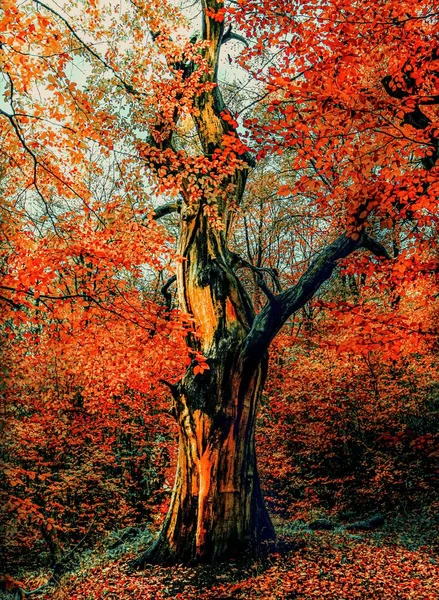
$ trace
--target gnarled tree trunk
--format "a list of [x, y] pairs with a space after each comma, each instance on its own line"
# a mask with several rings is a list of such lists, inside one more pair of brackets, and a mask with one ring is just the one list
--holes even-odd
[[[181, 382], [173, 388], [174, 407], [179, 426], [179, 451], [177, 473], [169, 511], [159, 537], [153, 546], [133, 564], [138, 567], [147, 562], [182, 562], [216, 559], [274, 536], [274, 530], [263, 502], [256, 462], [255, 445], [255, 418], [267, 370], [267, 354], [265, 350], [256, 357], [247, 352], [245, 343], [254, 319], [254, 311], [247, 294], [232, 268], [233, 256], [228, 250], [227, 240], [231, 219], [231, 207], [241, 203], [246, 181], [248, 156], [232, 173], [220, 174], [215, 207], [216, 219], [210, 218], [206, 206], [212, 203], [212, 197], [193, 198], [187, 189], [182, 190], [183, 202], [181, 209], [179, 252], [182, 258], [177, 275], [179, 307], [194, 317], [196, 334], [189, 337], [189, 344], [206, 358], [209, 369], [197, 374], [190, 367]], [[224, 134], [234, 133], [233, 127], [223, 118], [225, 109], [219, 88], [215, 87], [211, 92], [202, 94], [195, 99], [194, 123], [206, 158], [221, 155]], [[208, 42], [204, 56], [211, 68], [204, 80], [215, 82], [223, 28], [223, 23], [206, 15], [207, 8], [214, 11], [223, 8], [220, 2], [205, 0], [204, 4], [203, 39]]]
[[[245, 152], [240, 163], [231, 155], [229, 164], [237, 166], [220, 174], [215, 204], [215, 219], [211, 218], [212, 192], [191, 195], [190, 186], [183, 186], [181, 207], [176, 203], [175, 208], [180, 210], [180, 233], [179, 252], [182, 257], [177, 274], [179, 307], [194, 318], [196, 334], [189, 334], [189, 346], [205, 357], [209, 368], [198, 374], [190, 366], [181, 382], [173, 387], [174, 407], [179, 426], [179, 452], [177, 472], [170, 508], [159, 537], [150, 549], [132, 563], [136, 568], [148, 563], [169, 563], [216, 559], [274, 537], [274, 530], [263, 501], [257, 469], [255, 450], [255, 423], [257, 410], [266, 375], [268, 346], [289, 316], [302, 307], [333, 272], [337, 260], [364, 246], [379, 256], [386, 256], [384, 248], [362, 233], [356, 241], [343, 234], [319, 254], [295, 286], [276, 295], [268, 294], [267, 302], [257, 316], [233, 268], [236, 259], [227, 246], [233, 208], [241, 204], [250, 160]], [[212, 90], [195, 98], [194, 122], [205, 157], [209, 160], [223, 152], [224, 135], [232, 134], [237, 137], [234, 127], [225, 116], [225, 107], [217, 84]], [[219, 53], [223, 31], [223, 22], [208, 15], [222, 9], [222, 3], [215, 0], [203, 0], [203, 39], [206, 43], [204, 58], [211, 67], [204, 80], [215, 84]], [[156, 216], [169, 213], [173, 206], [166, 205]], [[162, 147], [172, 148], [172, 138], [161, 142]]]
[[200, 377], [198, 382], [187, 376], [176, 393], [176, 402], [179, 424], [179, 451], [177, 473], [170, 508], [158, 540], [142, 559], [149, 562], [190, 562], [196, 560], [212, 560], [258, 544], [261, 540], [273, 537], [274, 531], [263, 502], [257, 470], [254, 439], [256, 409], [265, 373], [265, 365], [249, 366], [240, 361], [239, 354], [228, 346], [228, 360], [224, 361], [221, 371], [224, 387], [219, 387], [212, 369]]
[[183, 257], [178, 274], [180, 307], [194, 316], [198, 336], [191, 339], [191, 344], [205, 356], [209, 369], [196, 375], [191, 367], [181, 382], [173, 388], [174, 407], [179, 426], [179, 451], [177, 472], [170, 508], [160, 535], [152, 548], [135, 563], [210, 560], [256, 544], [260, 541], [274, 536], [274, 530], [263, 502], [256, 462], [255, 445], [255, 425], [256, 413], [267, 371], [267, 354], [263, 354], [256, 359], [246, 352], [245, 344], [254, 316], [246, 293], [230, 266], [231, 256], [226, 247], [224, 231], [214, 227], [202, 211], [182, 224], [180, 251]]

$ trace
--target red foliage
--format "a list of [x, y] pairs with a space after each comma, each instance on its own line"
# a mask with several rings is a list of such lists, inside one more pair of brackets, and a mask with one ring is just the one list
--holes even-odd
[[[164, 263], [166, 247], [163, 230], [153, 225], [139, 226], [124, 214], [124, 206], [115, 202], [96, 208], [95, 215], [73, 221], [70, 213], [58, 218], [58, 231], [64, 230], [64, 238], [50, 232], [38, 238], [26, 230], [27, 220], [14, 225], [21, 228], [3, 261], [7, 271], [3, 279], [4, 287], [14, 291], [3, 317], [4, 394], [2, 444], [4, 481], [3, 495], [5, 510], [2, 517], [6, 535], [5, 551], [11, 556], [23, 556], [23, 547], [33, 550], [47, 548], [54, 558], [77, 542], [91, 526], [93, 535], [142, 521], [161, 519], [160, 505], [166, 503], [172, 479], [169, 469], [174, 457], [164, 440], [173, 439], [174, 429], [167, 388], [160, 380], [174, 381], [184, 367], [187, 355], [184, 337], [188, 326], [177, 311], [171, 311], [157, 302], [141, 275], [147, 255], [151, 269]], [[117, 230], [108, 223], [117, 219], [122, 228]], [[162, 250], [161, 258], [157, 259], [158, 247]]]
[[[410, 286], [410, 274], [406, 272], [399, 292], [398, 306], [390, 299], [374, 299], [380, 278], [375, 277], [358, 287], [356, 277], [352, 282], [356, 290], [356, 298], [340, 301], [340, 295], [349, 298], [353, 289], [346, 290], [346, 275], [328, 292], [329, 300], [317, 300], [289, 329], [280, 334], [273, 349], [271, 374], [267, 386], [259, 439], [260, 462], [267, 496], [275, 509], [296, 517], [319, 508], [339, 512], [415, 506], [424, 500], [434, 498], [439, 480], [439, 465], [437, 420], [438, 406], [437, 386], [439, 365], [437, 359], [437, 299], [425, 304], [429, 291], [419, 295], [421, 284]], [[429, 285], [429, 275], [423, 283]]]
[[[169, 390], [189, 365], [195, 375], [209, 375], [208, 359], [195, 349], [188, 355], [185, 338], [194, 321], [162, 300], [159, 290], [182, 262], [172, 249], [173, 237], [154, 221], [153, 199], [185, 197], [179, 208], [181, 224], [203, 214], [220, 235], [245, 213], [244, 229], [236, 225], [235, 247], [249, 259], [243, 276], [258, 312], [273, 294], [296, 285], [324, 244], [346, 231], [349, 240], [360, 240], [366, 230], [385, 252], [356, 254], [343, 261], [332, 282], [323, 284], [318, 297], [289, 322], [274, 342], [259, 436], [260, 462], [267, 496], [274, 510], [297, 516], [318, 508], [336, 512], [413, 504], [433, 495], [438, 480], [438, 297], [439, 135], [438, 14], [434, 1], [390, 0], [380, 3], [315, 0], [299, 3], [288, 0], [210, 1], [204, 4], [205, 29], [234, 39], [220, 24], [231, 21], [251, 42], [236, 61], [253, 76], [257, 99], [233, 116], [216, 98], [210, 122], [198, 120], [203, 100], [220, 88], [212, 73], [218, 65], [209, 53], [211, 38], [184, 37], [186, 21], [172, 2], [126, 3], [115, 11], [96, 2], [80, 2], [65, 18], [41, 3], [3, 0], [0, 12], [0, 65], [5, 85], [0, 111], [1, 267], [2, 394], [6, 397], [2, 422], [5, 517], [11, 524], [6, 550], [15, 557], [22, 547], [40, 549], [42, 537], [53, 555], [81, 538], [95, 520], [98, 533], [146, 519], [161, 519], [170, 479], [174, 430], [169, 409]], [[365, 573], [378, 561], [380, 568], [372, 587], [374, 596], [431, 598], [433, 565], [424, 570], [428, 586], [414, 575], [420, 556], [391, 549], [376, 551], [360, 545], [350, 550], [349, 567], [342, 567], [342, 551], [326, 548], [334, 569], [311, 552], [285, 573], [278, 564], [261, 583], [260, 597], [271, 597], [270, 579], [279, 576], [281, 595], [369, 597]], [[160, 595], [160, 583], [127, 578], [116, 564], [107, 574], [115, 579], [105, 594]], [[260, 163], [240, 207], [249, 165], [249, 151]], [[211, 593], [248, 595], [250, 583], [240, 582]], [[63, 597], [84, 598], [86, 583], [78, 581]], [[83, 59], [86, 73], [76, 81], [70, 74]], [[243, 268], [224, 252], [229, 270]], [[209, 142], [208, 123], [217, 137]], [[105, 595], [100, 582], [94, 596]]]

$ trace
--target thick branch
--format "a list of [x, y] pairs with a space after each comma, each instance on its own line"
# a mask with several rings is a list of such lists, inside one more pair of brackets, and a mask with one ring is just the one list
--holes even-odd
[[370, 236], [364, 232], [361, 239], [361, 247], [365, 248], [378, 257], [383, 258], [390, 260], [391, 257], [388, 252], [386, 248], [380, 243], [375, 240]]
[[262, 275], [263, 274], [259, 274], [256, 280], [257, 285], [262, 291], [269, 300], [271, 300], [275, 298], [274, 294], [272, 292], [266, 283]]
[[248, 47], [249, 45], [247, 40], [242, 36], [232, 31], [232, 25], [230, 25], [223, 35], [221, 40], [221, 44], [224, 44], [231, 40], [235, 40], [240, 42], [244, 44], [244, 45]]
[[157, 220], [172, 213], [177, 212], [181, 209], [181, 201], [177, 201], [173, 202], [170, 202], [162, 205], [154, 209], [154, 214], [153, 216], [154, 220]]
[[418, 102], [419, 105], [423, 105], [426, 106], [431, 105], [435, 105], [439, 104], [439, 95], [432, 95], [430, 96], [425, 96], [420, 98]]
[[344, 233], [319, 253], [312, 261], [306, 272], [302, 275], [297, 284], [275, 296], [268, 302], [257, 316], [249, 333], [245, 344], [244, 353], [252, 358], [262, 356], [275, 336], [289, 317], [305, 305], [314, 295], [325, 281], [329, 279], [337, 265], [337, 261], [348, 256], [357, 249], [366, 248], [378, 257], [389, 259], [390, 257], [385, 248], [378, 242], [364, 232], [358, 240], [354, 240]]

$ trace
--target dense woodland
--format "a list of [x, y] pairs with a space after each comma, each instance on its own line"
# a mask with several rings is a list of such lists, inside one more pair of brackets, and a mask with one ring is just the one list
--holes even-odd
[[439, 597], [439, 357], [439, 11], [434, 1], [254, 0], [71, 0], [2, 0], [0, 7], [0, 326], [2, 589], [5, 598], [38, 597], [75, 600], [151, 598], [432, 599]]

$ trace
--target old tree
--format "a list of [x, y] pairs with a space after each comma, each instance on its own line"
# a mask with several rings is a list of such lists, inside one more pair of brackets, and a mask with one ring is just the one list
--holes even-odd
[[[341, 264], [368, 273], [382, 269], [390, 295], [395, 288], [393, 261], [402, 254], [421, 269], [431, 268], [424, 259], [437, 238], [437, 176], [439, 81], [438, 12], [429, 0], [364, 2], [267, 0], [255, 2], [204, 0], [179, 8], [175, 2], [71, 2], [59, 9], [51, 0], [3, 0], [0, 12], [0, 64], [4, 97], [0, 107], [2, 187], [4, 201], [1, 297], [9, 320], [31, 319], [35, 326], [48, 312], [56, 325], [69, 319], [85, 327], [100, 309], [143, 326], [155, 310], [136, 305], [136, 287], [123, 271], [136, 264], [138, 281], [145, 266], [175, 274], [162, 288], [170, 308], [171, 286], [176, 277], [178, 305], [191, 360], [180, 379], [156, 375], [156, 383], [169, 389], [179, 430], [178, 464], [170, 508], [157, 541], [136, 563], [210, 560], [275, 536], [263, 499], [255, 456], [255, 419], [266, 376], [270, 344], [287, 320], [310, 300]], [[313, 258], [280, 285], [274, 271], [242, 258], [230, 244], [245, 209], [246, 183], [259, 160], [273, 170], [271, 201], [289, 202], [306, 219], [312, 218]], [[178, 221], [178, 247], [174, 255], [159, 220], [174, 213]], [[171, 334], [172, 317], [165, 315], [150, 337], [158, 352]], [[257, 312], [242, 275], [250, 270], [265, 297]], [[120, 257], [130, 242], [131, 262]], [[160, 257], [173, 255], [173, 266]]]

